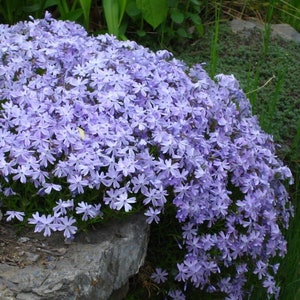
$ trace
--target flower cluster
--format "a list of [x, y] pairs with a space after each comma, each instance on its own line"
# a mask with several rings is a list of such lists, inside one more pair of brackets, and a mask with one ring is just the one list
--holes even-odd
[[[110, 35], [88, 36], [82, 27], [68, 21], [56, 21], [47, 14], [44, 19], [22, 22], [10, 27], [5, 25], [0, 26], [1, 59], [0, 64], [0, 160], [1, 192], [8, 197], [14, 194], [11, 183], [31, 184], [42, 199], [54, 192], [68, 191], [71, 200], [59, 200], [53, 210], [53, 215], [40, 215], [36, 212], [28, 221], [49, 236], [52, 230], [62, 230], [68, 239], [76, 232], [75, 220], [67, 215], [73, 210], [85, 220], [101, 215], [100, 206], [105, 205], [113, 210], [130, 211], [135, 205], [144, 206], [147, 223], [158, 222], [168, 200], [178, 209], [176, 217], [182, 228], [182, 248], [185, 253], [184, 261], [178, 263], [177, 280], [210, 291], [221, 291], [233, 299], [242, 299], [247, 280], [247, 273], [256, 273], [270, 295], [278, 292], [274, 279], [277, 267], [270, 263], [273, 256], [286, 254], [286, 244], [281, 229], [288, 226], [292, 210], [284, 184], [292, 181], [291, 171], [276, 157], [273, 138], [262, 131], [256, 118], [252, 116], [250, 104], [233, 76], [218, 75], [213, 81], [200, 65], [189, 68], [166, 51], [153, 52], [131, 41], [120, 42]], [[76, 198], [90, 190], [99, 191], [98, 203], [77, 202]], [[8, 218], [23, 219], [24, 213], [8, 211]], [[166, 273], [161, 273], [156, 279], [162, 281]]]

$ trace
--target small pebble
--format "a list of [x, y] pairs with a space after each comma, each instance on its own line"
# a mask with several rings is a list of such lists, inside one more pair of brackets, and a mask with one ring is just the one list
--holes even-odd
[[40, 255], [38, 254], [33, 253], [29, 252], [25, 252], [26, 255], [28, 259], [32, 262], [36, 262], [40, 257]]
[[18, 243], [25, 243], [29, 241], [31, 239], [27, 237], [21, 237], [18, 239]]

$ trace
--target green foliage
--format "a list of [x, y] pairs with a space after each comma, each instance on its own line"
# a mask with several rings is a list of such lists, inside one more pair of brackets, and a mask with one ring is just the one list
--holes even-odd
[[13, 24], [21, 20], [28, 19], [28, 16], [31, 15], [36, 18], [39, 18], [43, 16], [45, 10], [51, 7], [56, 5], [57, 0], [0, 0], [0, 19], [2, 23]]
[[84, 23], [85, 28], [87, 29], [89, 28], [90, 16], [90, 12], [92, 1], [93, 0], [79, 0], [80, 5], [83, 13]]
[[[72, 2], [72, 5], [69, 5], [69, 1], [65, 0], [56, 0], [56, 3], [57, 7], [60, 17], [62, 20], [66, 20], [77, 21], [83, 24], [88, 31], [89, 25], [90, 19], [89, 19], [91, 4], [92, 4], [92, 0], [76, 0]], [[83, 21], [79, 20], [83, 18]]]
[[124, 39], [126, 39], [125, 34], [124, 36], [126, 27], [122, 26], [122, 22], [123, 18], [126, 8], [127, 4], [127, 0], [104, 0], [102, 1], [103, 5], [103, 8], [107, 25], [109, 33], [114, 35], [119, 38]]
[[299, 31], [300, 29], [300, 0], [278, 0], [276, 4], [276, 8], [279, 13], [282, 20], [282, 21], [287, 23], [294, 27], [295, 29]]
[[[217, 8], [223, 12], [217, 17], [221, 20], [234, 18], [255, 17], [260, 19], [268, 24], [270, 22], [274, 23], [285, 22], [290, 24], [298, 30], [300, 30], [300, 0], [272, 0], [266, 1], [250, 0], [236, 1], [216, 0], [212, 1], [184, 0], [103, 0], [101, 4], [94, 0], [0, 0], [0, 21], [3, 23], [13, 24], [21, 20], [26, 20], [30, 14], [35, 18], [39, 18], [43, 17], [45, 10], [48, 10], [63, 20], [70, 20], [78, 22], [83, 25], [88, 30], [91, 22], [100, 25], [101, 19], [95, 19], [91, 20], [90, 14], [92, 9], [96, 8], [99, 12], [94, 17], [99, 18], [103, 11], [107, 31], [115, 35], [121, 39], [126, 39], [126, 35], [131, 34], [130, 38], [135, 39], [140, 36], [155, 36], [159, 40], [161, 45], [166, 45], [173, 41], [201, 37], [204, 33], [204, 23], [214, 23], [216, 20], [215, 12]], [[266, 31], [264, 46], [268, 47], [268, 31], [270, 34], [270, 28], [266, 27]], [[95, 30], [103, 32], [104, 28], [100, 27]]]
[[46, 10], [50, 10], [52, 12], [57, 12], [59, 16], [62, 20], [69, 20], [76, 21], [82, 24], [88, 31], [90, 20], [90, 15], [91, 5], [93, 0], [76, 0], [72, 1], [64, 0], [0, 0], [0, 19], [2, 23], [13, 24], [19, 21], [24, 20], [28, 20], [28, 16], [32, 16], [37, 19], [38, 18], [43, 18]]
[[215, 10], [215, 24], [214, 29], [215, 27], [213, 38], [211, 49], [211, 65], [209, 74], [212, 79], [216, 74], [217, 61], [218, 55], [217, 50], [218, 52], [218, 43], [219, 31], [220, 13], [220, 7], [216, 7]]
[[154, 31], [159, 38], [161, 43], [165, 42], [165, 38], [167, 38], [167, 42], [175, 38], [191, 38], [196, 34], [200, 37], [203, 33], [203, 27], [200, 15], [202, 4], [196, 0], [190, 0], [186, 1], [182, 0], [129, 0], [125, 1], [117, 0], [103, 0], [103, 7], [106, 21], [108, 28], [108, 32], [113, 34], [120, 38], [124, 38], [125, 30], [130, 27], [130, 31], [139, 36], [144, 36]]
[[167, 4], [165, 0], [136, 0], [136, 5], [139, 10], [140, 10], [145, 21], [148, 23], [155, 29], [166, 20], [168, 12], [168, 8]]

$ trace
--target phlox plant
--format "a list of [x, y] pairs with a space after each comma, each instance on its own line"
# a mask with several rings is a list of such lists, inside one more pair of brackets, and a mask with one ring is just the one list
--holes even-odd
[[[78, 229], [78, 223], [105, 217], [105, 209], [128, 212], [143, 210], [148, 223], [158, 223], [170, 204], [176, 211], [176, 219], [182, 230], [180, 244], [183, 260], [177, 262], [176, 281], [182, 282], [183, 290], [166, 292], [166, 297], [184, 296], [184, 289], [191, 285], [202, 290], [222, 292], [231, 299], [241, 299], [250, 291], [246, 289], [248, 274], [254, 274], [269, 294], [277, 297], [279, 288], [274, 279], [278, 266], [272, 262], [275, 256], [286, 254], [286, 242], [283, 235], [293, 211], [285, 186], [292, 183], [291, 171], [277, 158], [272, 137], [262, 131], [256, 117], [252, 115], [249, 102], [233, 76], [218, 75], [212, 80], [200, 65], [189, 67], [166, 51], [153, 52], [132, 41], [118, 41], [111, 35], [88, 36], [84, 28], [70, 21], [56, 21], [47, 13], [44, 19], [18, 23], [14, 26], [0, 25], [1, 58], [0, 69], [0, 165], [2, 201], [7, 220], [20, 219], [34, 225], [34, 230], [48, 236], [54, 231], [62, 231], [66, 239], [73, 239]], [[159, 269], [159, 274], [152, 276], [162, 282], [169, 272]]]

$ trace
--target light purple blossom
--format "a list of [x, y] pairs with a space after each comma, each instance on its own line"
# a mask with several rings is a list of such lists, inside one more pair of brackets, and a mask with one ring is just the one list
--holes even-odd
[[77, 231], [77, 227], [72, 225], [73, 224], [77, 221], [74, 218], [65, 216], [61, 218], [60, 219], [60, 224], [57, 225], [57, 230], [62, 231], [64, 231], [64, 234], [65, 238], [69, 239], [72, 238]]
[[17, 219], [20, 221], [23, 221], [25, 214], [24, 212], [14, 211], [6, 211], [5, 215], [7, 216], [6, 220], [8, 221], [12, 221], [11, 220], [16, 218]]
[[82, 219], [83, 220], [85, 221], [89, 219], [90, 218], [95, 218], [97, 214], [95, 209], [92, 205], [85, 202], [80, 202], [76, 208], [76, 213], [79, 214], [83, 214]]
[[94, 204], [93, 207], [94, 213], [96, 218], [98, 215], [101, 219], [103, 216], [103, 212], [101, 210], [101, 204]]
[[46, 215], [42, 215], [41, 217], [34, 216], [34, 218], [35, 220], [30, 221], [30, 224], [34, 224], [32, 223], [36, 222], [36, 224], [34, 232], [40, 232], [44, 231], [43, 235], [45, 236], [49, 236], [51, 235], [51, 231], [56, 231], [57, 229], [57, 225], [53, 223], [54, 219], [54, 217], [50, 215], [44, 216]]
[[76, 175], [68, 179], [68, 181], [70, 184], [70, 190], [74, 193], [76, 194], [77, 193], [81, 194], [84, 193], [84, 187], [87, 186], [88, 186], [88, 182], [85, 178], [84, 180], [81, 175]]
[[35, 212], [37, 213], [32, 214], [32, 218], [29, 218], [28, 221], [29, 224], [36, 225], [41, 224], [40, 218], [41, 218], [39, 214], [39, 212]]
[[67, 210], [73, 210], [74, 206], [74, 202], [73, 199], [69, 200], [66, 200], [64, 201], [60, 199], [55, 203], [58, 205], [53, 208], [54, 213], [59, 213], [63, 215], [67, 214]]
[[136, 198], [134, 197], [128, 197], [128, 193], [126, 192], [122, 192], [122, 193], [118, 195], [114, 203], [113, 208], [117, 210], [121, 210], [123, 207], [126, 213], [132, 209], [132, 204], [136, 202]]
[[147, 221], [148, 224], [151, 224], [154, 220], [154, 222], [159, 223], [160, 218], [159, 217], [158, 215], [162, 212], [158, 209], [157, 208], [155, 209], [151, 207], [149, 207], [149, 208], [145, 213], [146, 216], [148, 217], [146, 221]]

